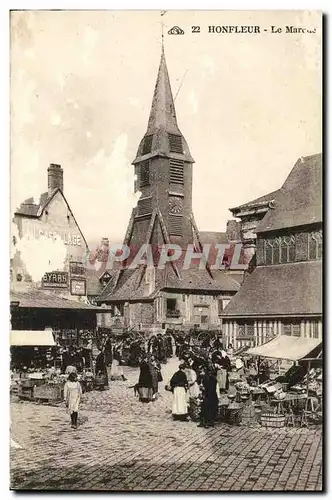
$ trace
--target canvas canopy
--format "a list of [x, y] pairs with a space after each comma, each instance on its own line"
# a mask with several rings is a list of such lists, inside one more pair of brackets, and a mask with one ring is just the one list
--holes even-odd
[[36, 347], [43, 346], [47, 347], [56, 345], [53, 335], [52, 330], [21, 330], [10, 331], [10, 346], [34, 346]]
[[297, 337], [284, 335], [281, 335], [262, 345], [248, 349], [246, 354], [271, 358], [278, 359], [282, 359], [294, 361], [297, 361], [304, 358], [322, 343], [321, 339]]

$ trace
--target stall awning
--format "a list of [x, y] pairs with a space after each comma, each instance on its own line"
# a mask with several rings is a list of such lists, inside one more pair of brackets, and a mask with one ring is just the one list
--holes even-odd
[[322, 340], [320, 339], [297, 337], [281, 335], [262, 345], [248, 349], [246, 354], [271, 358], [278, 359], [282, 359], [294, 361], [297, 361], [305, 357], [321, 344]]
[[52, 330], [17, 330], [13, 331], [13, 329], [10, 333], [10, 346], [34, 346], [36, 347], [43, 346], [47, 347], [56, 345], [53, 335]]

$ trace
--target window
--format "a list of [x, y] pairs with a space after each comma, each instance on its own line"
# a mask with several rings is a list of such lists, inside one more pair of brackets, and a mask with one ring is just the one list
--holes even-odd
[[198, 325], [203, 324], [208, 324], [209, 322], [209, 306], [194, 306], [194, 323]]
[[172, 134], [168, 134], [170, 151], [178, 153], [183, 154], [182, 137], [179, 135]]
[[280, 261], [280, 240], [281, 239], [277, 238], [273, 240], [273, 244], [272, 263], [274, 264], [278, 264]]
[[318, 321], [313, 321], [310, 326], [310, 337], [318, 339], [319, 337], [320, 339], [320, 331], [321, 323]]
[[181, 160], [170, 159], [170, 183], [175, 184], [183, 185], [184, 183], [184, 162]]
[[176, 318], [180, 317], [180, 312], [177, 307], [177, 300], [172, 298], [168, 298], [170, 299], [167, 299], [166, 304], [167, 311], [166, 316], [172, 318]]
[[291, 236], [287, 236], [270, 239], [264, 241], [264, 261], [266, 265], [286, 263], [295, 262], [295, 238], [292, 234]]
[[293, 236], [285, 236], [280, 239], [281, 258], [280, 263], [284, 263], [293, 262], [295, 261], [295, 237]]
[[309, 238], [308, 247], [309, 260], [317, 260], [322, 258], [322, 231], [317, 231], [309, 234], [308, 237]]
[[139, 183], [140, 187], [148, 186], [150, 183], [150, 165], [148, 160], [144, 161], [145, 162], [140, 163], [139, 176]]
[[271, 240], [265, 240], [264, 248], [265, 250], [265, 264], [269, 265], [273, 263], [273, 254], [272, 256], [273, 246]]
[[224, 310], [230, 301], [230, 299], [218, 299], [218, 315], [221, 315], [223, 310]]
[[152, 210], [152, 201], [151, 197], [146, 197], [148, 198], [142, 198], [142, 199], [138, 201], [137, 208], [137, 215], [140, 216], [147, 215], [151, 214]]
[[283, 331], [283, 335], [300, 337], [300, 323], [296, 322], [292, 323], [293, 322], [287, 322], [282, 325]]
[[151, 152], [152, 145], [153, 135], [149, 135], [145, 136], [143, 144], [142, 153], [143, 155]]
[[238, 334], [238, 338], [245, 338], [254, 337], [254, 323], [252, 322], [247, 322], [243, 323], [239, 323], [238, 325], [239, 327]]
[[182, 216], [173, 214], [169, 214], [169, 231], [170, 235], [177, 236], [182, 236], [182, 220], [183, 220]]

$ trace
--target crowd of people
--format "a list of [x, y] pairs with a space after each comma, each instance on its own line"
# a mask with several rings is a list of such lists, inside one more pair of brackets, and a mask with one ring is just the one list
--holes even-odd
[[172, 412], [174, 420], [179, 420], [188, 421], [188, 406], [190, 398], [201, 398], [200, 422], [199, 426], [209, 427], [214, 425], [218, 412], [218, 406], [219, 398], [222, 394], [227, 392], [229, 384], [228, 374], [231, 369], [231, 357], [233, 353], [233, 349], [231, 343], [228, 347], [227, 352], [224, 349], [219, 337], [211, 339], [208, 335], [203, 341], [200, 348], [192, 345], [186, 340], [179, 345], [178, 354], [180, 362], [179, 369], [170, 380], [169, 387], [173, 394], [173, 403]]
[[[220, 395], [227, 392], [229, 385], [228, 375], [231, 369], [231, 361], [233, 350], [231, 343], [225, 351], [219, 336], [212, 336], [207, 334], [197, 343], [197, 336], [190, 334], [174, 333], [169, 331], [164, 334], [158, 334], [151, 337], [147, 340], [142, 336], [134, 338], [120, 339], [109, 337], [100, 348], [95, 361], [95, 376], [104, 376], [108, 384], [113, 380], [126, 380], [123, 370], [124, 364], [139, 367], [139, 375], [137, 383], [133, 386], [135, 393], [138, 397], [140, 402], [145, 403], [156, 401], [159, 391], [159, 384], [162, 380], [161, 366], [166, 363], [168, 359], [175, 355], [179, 360], [179, 368], [164, 387], [173, 393], [172, 413], [174, 420], [188, 421], [188, 407], [190, 398], [197, 398], [201, 399], [200, 426], [209, 427], [214, 425], [218, 411], [218, 403]], [[67, 400], [70, 401], [71, 390], [74, 390], [74, 401], [81, 396], [77, 391], [76, 381], [72, 375], [66, 390]], [[75, 413], [73, 427], [76, 421], [77, 406], [72, 404]]]

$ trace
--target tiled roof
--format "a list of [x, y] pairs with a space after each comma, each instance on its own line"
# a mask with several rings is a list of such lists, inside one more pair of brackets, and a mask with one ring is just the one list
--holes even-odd
[[322, 154], [316, 154], [316, 155], [300, 158], [295, 165], [281, 188], [278, 192], [274, 204], [275, 209], [271, 209], [257, 226], [257, 233], [281, 229], [322, 222]]
[[39, 209], [39, 205], [35, 204], [22, 203], [21, 205], [16, 212], [17, 214], [36, 217]]
[[226, 307], [223, 313], [224, 316], [241, 317], [250, 317], [285, 315], [295, 315], [322, 314], [322, 268], [321, 261], [312, 261], [268, 266], [258, 266], [245, 280], [239, 291]]
[[265, 205], [270, 202], [274, 201], [276, 197], [279, 190], [277, 190], [272, 192], [255, 199], [251, 201], [230, 209], [231, 212], [236, 212], [243, 211], [243, 210], [257, 207], [261, 205]]
[[223, 270], [213, 271], [214, 278], [210, 277], [206, 269], [199, 269], [198, 265], [187, 270], [180, 269], [180, 279], [177, 275], [171, 264], [167, 263], [164, 269], [155, 269], [155, 289], [153, 293], [149, 295], [149, 287], [145, 281], [145, 270], [142, 266], [133, 270], [128, 269], [121, 272], [121, 276], [116, 287], [106, 287], [98, 299], [98, 301], [108, 300], [115, 301], [149, 299], [153, 299], [159, 290], [165, 289], [174, 290], [192, 290], [235, 293], [239, 290], [240, 284], [227, 272]]
[[167, 280], [165, 288], [196, 290], [209, 291], [232, 292], [237, 292], [240, 287], [239, 283], [233, 279], [225, 270], [212, 271], [213, 279], [205, 269], [199, 269], [197, 265], [196, 269], [193, 267], [187, 270], [180, 270], [181, 279], [178, 278], [173, 270], [169, 266], [168, 271]]
[[229, 241], [226, 232], [201, 231], [200, 230], [199, 234], [202, 245], [207, 244], [214, 244], [212, 245], [219, 244], [227, 244]]
[[37, 290], [26, 292], [10, 292], [10, 300], [15, 302], [19, 301], [19, 307], [28, 308], [38, 308], [61, 309], [69, 309], [78, 310], [82, 309], [89, 310], [100, 310], [100, 308], [81, 302], [67, 299], [59, 297], [55, 294], [48, 294], [44, 292]]
[[20, 215], [24, 215], [36, 217], [38, 216], [38, 212], [40, 208], [44, 206], [47, 202], [49, 198], [49, 196], [48, 192], [46, 192], [41, 194], [40, 198], [39, 203], [34, 203], [33, 198], [28, 199], [24, 201], [16, 211], [15, 213]]
[[87, 296], [99, 296], [106, 287], [101, 283], [100, 279], [106, 271], [110, 276], [110, 280], [108, 283], [108, 287], [114, 282], [116, 274], [116, 269], [109, 269], [105, 270], [102, 266], [99, 270], [93, 269], [86, 269], [87, 289]]

